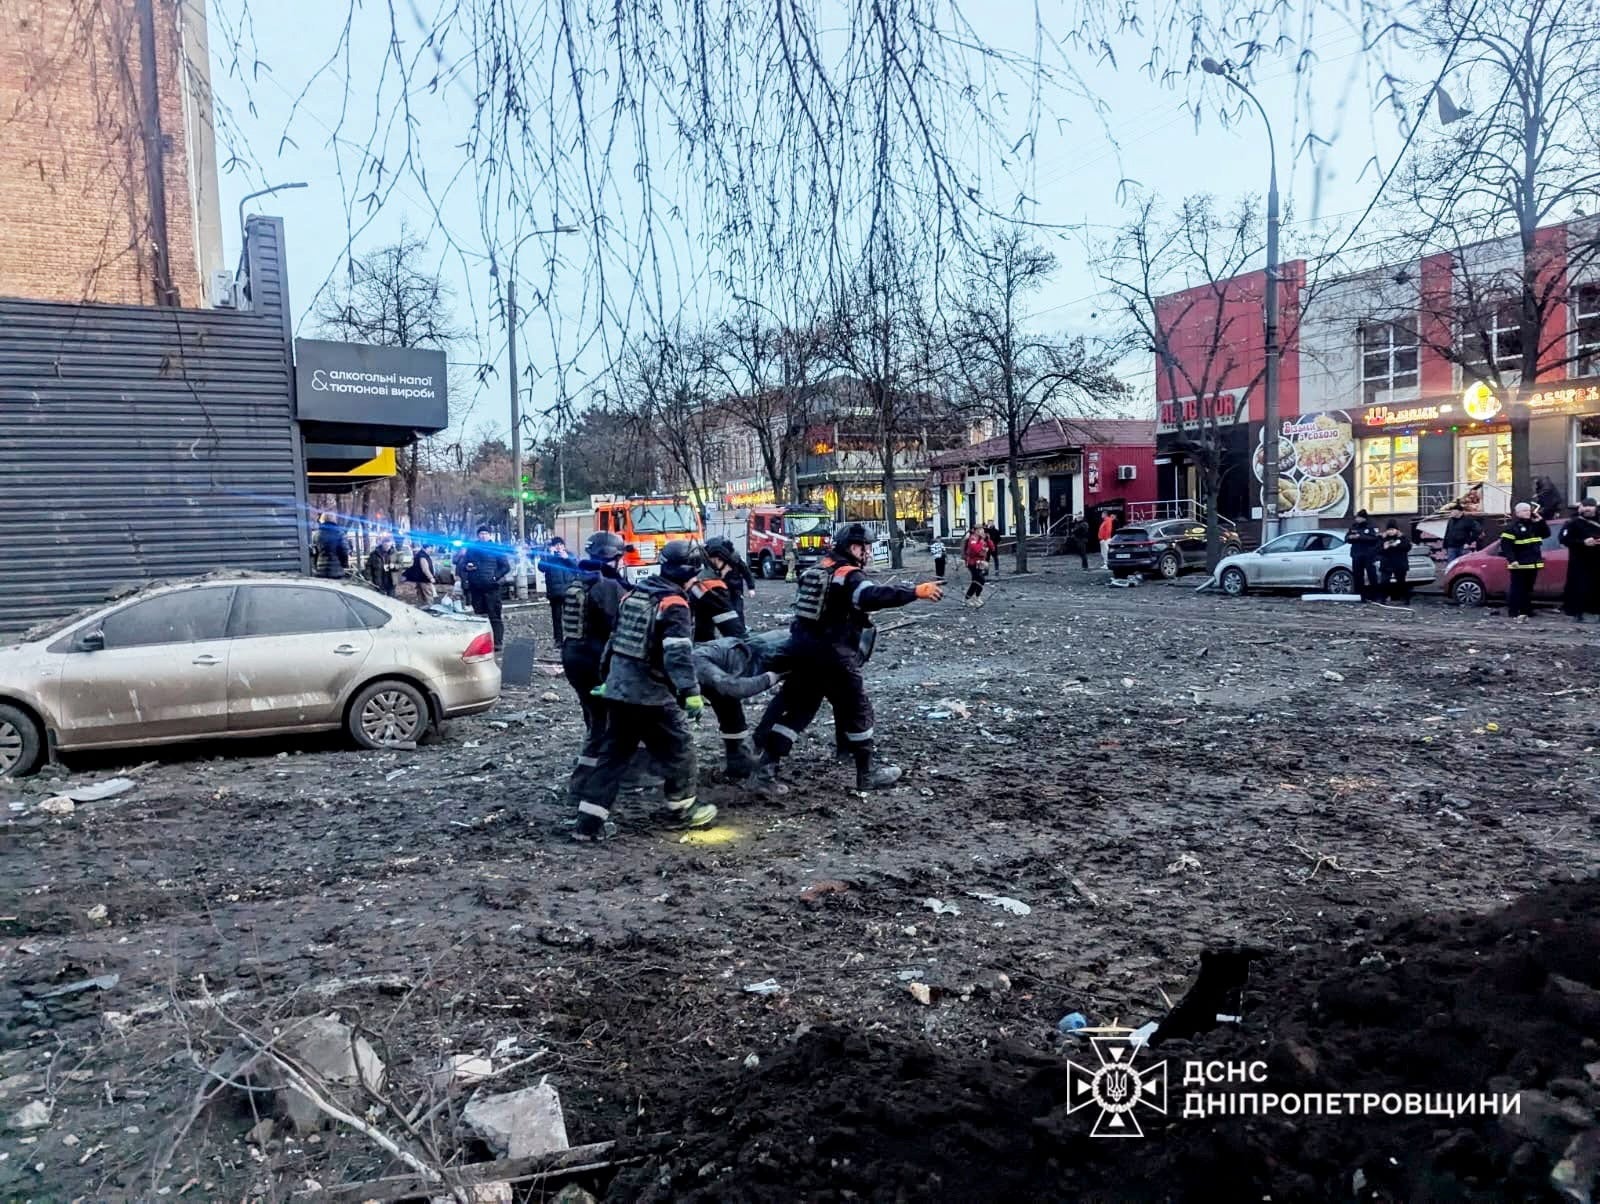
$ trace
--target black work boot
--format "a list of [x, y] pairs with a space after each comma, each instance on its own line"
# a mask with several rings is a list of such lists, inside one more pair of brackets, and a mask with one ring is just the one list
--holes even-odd
[[746, 783], [748, 787], [756, 789], [772, 786], [777, 783], [780, 760], [769, 752], [763, 752], [759, 761]]
[[856, 749], [856, 789], [862, 791], [873, 790], [886, 788], [898, 782], [902, 775], [902, 771], [898, 766], [876, 764], [874, 752], [871, 747]]
[[747, 735], [736, 740], [727, 740], [725, 744], [726, 772], [730, 780], [741, 781], [749, 777], [758, 767], [758, 759], [753, 742]]

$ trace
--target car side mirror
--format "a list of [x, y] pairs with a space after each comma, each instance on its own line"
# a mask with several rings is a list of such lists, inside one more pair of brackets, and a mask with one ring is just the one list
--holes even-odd
[[104, 630], [96, 629], [81, 633], [77, 638], [75, 646], [78, 651], [88, 652], [104, 650], [105, 646]]

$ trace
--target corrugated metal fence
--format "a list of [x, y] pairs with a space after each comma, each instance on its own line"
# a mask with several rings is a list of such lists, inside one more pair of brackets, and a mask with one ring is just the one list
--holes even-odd
[[294, 417], [281, 252], [281, 224], [272, 218], [251, 221], [250, 271], [255, 295], [252, 311], [60, 304], [0, 298], [0, 633], [10, 634], [100, 600], [120, 584], [226, 568], [302, 572], [305, 557], [304, 484]]

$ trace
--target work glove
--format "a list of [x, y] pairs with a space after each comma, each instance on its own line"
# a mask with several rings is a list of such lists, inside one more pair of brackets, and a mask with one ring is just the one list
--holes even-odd
[[914, 592], [918, 599], [937, 602], [943, 599], [943, 589], [937, 582], [925, 582], [917, 585]]
[[700, 722], [705, 703], [704, 697], [698, 693], [686, 697], [683, 701], [683, 706], [691, 721], [698, 724]]
[[601, 683], [590, 691], [591, 697], [604, 698], [606, 695], [605, 684]]

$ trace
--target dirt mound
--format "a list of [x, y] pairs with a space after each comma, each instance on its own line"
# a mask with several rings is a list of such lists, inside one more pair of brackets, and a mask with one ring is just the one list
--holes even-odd
[[[1068, 1115], [1069, 1058], [1093, 1066], [1095, 1057], [1082, 1040], [1063, 1041], [1063, 1056], [1013, 1046], [992, 1048], [976, 1058], [831, 1027], [811, 1031], [755, 1068], [706, 1083], [680, 1101], [689, 1143], [673, 1157], [629, 1174], [612, 1186], [612, 1199], [1211, 1199], [1224, 1175], [1235, 1198], [1445, 1200], [1563, 1198], [1552, 1185], [1551, 1170], [1566, 1155], [1568, 1178], [1591, 1175], [1590, 1150], [1600, 1151], [1594, 1115], [1600, 1096], [1585, 1066], [1600, 1058], [1590, 1033], [1600, 1031], [1600, 883], [1555, 885], [1491, 915], [1417, 919], [1346, 947], [1256, 962], [1246, 993], [1245, 1019], [1186, 1041], [1167, 1041], [1141, 1058], [1167, 1060], [1171, 1104], [1165, 1117], [1141, 1112], [1146, 1136], [1125, 1141], [1090, 1138], [1094, 1108]], [[1217, 1092], [1440, 1094], [1521, 1093], [1521, 1115], [1182, 1116], [1184, 1062], [1266, 1062], [1266, 1081]]]

